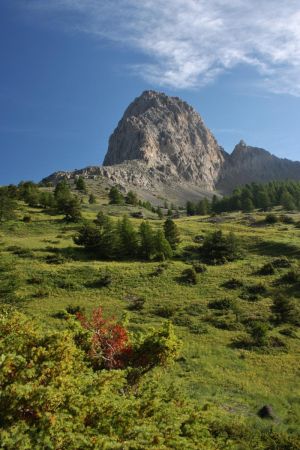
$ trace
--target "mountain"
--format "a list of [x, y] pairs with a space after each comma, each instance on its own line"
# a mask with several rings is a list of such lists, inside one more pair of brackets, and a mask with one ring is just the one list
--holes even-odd
[[263, 149], [246, 145], [245, 141], [241, 141], [235, 147], [233, 152], [225, 158], [225, 162], [222, 168], [222, 172], [218, 181], [217, 186], [221, 191], [230, 192], [238, 185], [254, 182], [267, 182], [273, 180], [282, 180], [289, 179], [300, 180], [300, 162], [294, 162], [287, 159], [281, 159], [275, 156]]
[[162, 197], [181, 204], [188, 199], [194, 200], [204, 195], [211, 196], [214, 192], [228, 193], [238, 185], [254, 181], [259, 182], [284, 179], [300, 179], [300, 163], [278, 158], [265, 150], [247, 145], [242, 141], [236, 146], [232, 154], [226, 153], [206, 126], [198, 113], [189, 105], [178, 97], [171, 97], [155, 91], [145, 91], [130, 104], [109, 140], [109, 146], [102, 166], [90, 167], [74, 172], [58, 172], [43, 180], [55, 182], [64, 177], [71, 178], [77, 175], [93, 178], [100, 183], [109, 185], [117, 184], [124, 190], [134, 189], [142, 197], [157, 203]]
[[165, 94], [152, 91], [146, 91], [129, 106], [110, 139], [107, 153], [104, 160], [104, 166], [115, 165], [133, 160], [138, 160], [168, 176], [175, 176], [178, 180], [192, 183], [208, 191], [213, 190], [224, 162], [224, 156], [222, 150], [211, 132], [207, 129], [198, 113], [185, 102], [176, 97], [169, 97]]

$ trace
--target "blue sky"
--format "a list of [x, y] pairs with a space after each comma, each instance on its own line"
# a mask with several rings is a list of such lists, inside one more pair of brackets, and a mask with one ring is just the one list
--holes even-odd
[[300, 5], [299, 0], [176, 0], [0, 0], [0, 184], [15, 183], [25, 179], [39, 180], [54, 171], [78, 168], [101, 163], [106, 152], [108, 139], [128, 104], [145, 89], [153, 89], [179, 96], [194, 106], [223, 147], [230, 153], [241, 138], [251, 145], [260, 146], [281, 157], [300, 160]]

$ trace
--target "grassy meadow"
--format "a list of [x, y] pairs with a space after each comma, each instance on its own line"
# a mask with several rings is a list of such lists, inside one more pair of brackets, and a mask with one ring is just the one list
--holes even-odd
[[[233, 213], [215, 217], [185, 216], [175, 220], [181, 234], [181, 242], [173, 259], [164, 263], [133, 261], [127, 262], [99, 261], [74, 244], [73, 237], [80, 225], [64, 223], [61, 216], [48, 214], [37, 208], [31, 208], [19, 202], [18, 219], [5, 222], [0, 229], [1, 267], [4, 273], [17, 279], [17, 306], [45, 329], [63, 329], [65, 325], [63, 311], [70, 306], [84, 308], [87, 314], [101, 304], [106, 316], [126, 317], [130, 331], [135, 334], [171, 320], [182, 343], [181, 355], [171, 367], [163, 369], [166, 386], [173, 382], [200, 407], [233, 421], [237, 418], [252, 426], [263, 429], [271, 423], [258, 417], [257, 412], [263, 405], [271, 405], [276, 416], [271, 425], [288, 432], [296, 431], [300, 420], [299, 328], [286, 324], [270, 327], [268, 334], [274, 344], [265, 348], [250, 348], [243, 344], [248, 335], [247, 324], [256, 319], [269, 322], [272, 300], [279, 294], [294, 298], [296, 302], [300, 301], [300, 285], [278, 281], [290, 269], [278, 267], [272, 275], [263, 275], [258, 272], [265, 264], [283, 256], [288, 257], [294, 269], [299, 269], [300, 247], [300, 230], [293, 224], [277, 223], [271, 226], [263, 222], [266, 213], [256, 212], [251, 214]], [[233, 231], [242, 241], [243, 259], [223, 265], [208, 265], [205, 273], [199, 273], [197, 284], [186, 284], [182, 278], [183, 271], [189, 267], [192, 261], [199, 259], [199, 247], [204, 236], [219, 228], [225, 233]], [[116, 218], [139, 208], [108, 205], [104, 196], [97, 204], [89, 205], [87, 199], [83, 205], [84, 219], [94, 220], [99, 209]], [[143, 210], [154, 228], [162, 226], [163, 221], [151, 212]], [[102, 273], [111, 273], [112, 284], [102, 288], [97, 282]], [[20, 220], [25, 214], [32, 218], [29, 224]], [[238, 282], [233, 287], [225, 283], [233, 279]], [[137, 227], [142, 219], [131, 219]], [[295, 221], [300, 221], [300, 215], [294, 214]], [[195, 235], [200, 243], [195, 242]]]

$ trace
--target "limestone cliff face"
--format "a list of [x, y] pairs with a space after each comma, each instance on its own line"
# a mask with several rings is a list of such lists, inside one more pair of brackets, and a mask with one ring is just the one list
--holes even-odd
[[154, 172], [158, 171], [168, 177], [174, 177], [181, 181], [192, 183], [208, 191], [212, 191], [218, 178], [224, 162], [224, 154], [211, 132], [207, 129], [198, 113], [185, 102], [176, 97], [171, 97], [152, 91], [146, 91], [129, 106], [110, 139], [107, 153], [103, 165], [110, 166], [136, 160], [142, 161], [148, 168], [152, 168]]
[[218, 188], [222, 191], [229, 192], [233, 190], [236, 186], [253, 182], [267, 182], [273, 180], [282, 180], [289, 179], [300, 180], [300, 162], [295, 162], [285, 159], [278, 158], [267, 151], [263, 149], [249, 146], [242, 140], [234, 149], [231, 155], [228, 155], [223, 166], [218, 183]]

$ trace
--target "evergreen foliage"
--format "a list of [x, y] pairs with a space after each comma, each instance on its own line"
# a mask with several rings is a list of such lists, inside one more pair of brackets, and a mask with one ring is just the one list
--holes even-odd
[[5, 221], [15, 218], [15, 213], [17, 206], [16, 202], [15, 201], [9, 194], [9, 192], [7, 188], [0, 188], [0, 224]]
[[260, 209], [264, 211], [275, 206], [280, 206], [287, 210], [300, 210], [300, 182], [294, 181], [273, 181], [266, 184], [253, 183], [237, 188], [233, 191], [232, 195], [221, 198], [214, 196], [211, 202], [206, 199], [200, 200], [198, 204], [188, 201], [186, 205], [187, 215], [205, 215], [210, 212], [217, 213], [236, 211], [251, 212], [255, 209]]
[[239, 242], [237, 238], [233, 233], [229, 233], [226, 237], [221, 230], [219, 230], [211, 234], [206, 237], [200, 250], [203, 258], [208, 262], [212, 264], [223, 264], [229, 261], [233, 261], [241, 256], [240, 253]]
[[115, 224], [110, 217], [106, 216], [100, 211], [94, 224], [87, 223], [81, 227], [78, 233], [74, 238], [74, 242], [78, 245], [83, 246], [88, 250], [92, 251], [100, 259], [133, 259], [139, 256], [143, 259], [150, 260], [154, 259], [163, 260], [172, 257], [172, 250], [169, 243], [161, 230], [154, 232], [150, 224], [146, 221], [141, 223], [138, 233], [134, 228], [129, 218], [125, 216]]
[[84, 193], [88, 192], [87, 191], [87, 187], [84, 179], [82, 176], [79, 176], [75, 181], [75, 183], [76, 189]]
[[89, 204], [95, 204], [97, 201], [96, 197], [92, 192], [89, 196]]
[[138, 198], [136, 193], [132, 191], [129, 191], [126, 196], [125, 200], [127, 204], [134, 205], [134, 206], [138, 205]]
[[124, 203], [124, 198], [117, 187], [114, 186], [110, 188], [109, 195], [109, 200], [110, 204], [113, 204], [120, 205]]
[[165, 237], [169, 243], [172, 249], [172, 250], [176, 250], [177, 247], [180, 241], [180, 234], [177, 226], [173, 220], [169, 217], [168, 217], [164, 223], [164, 231]]

